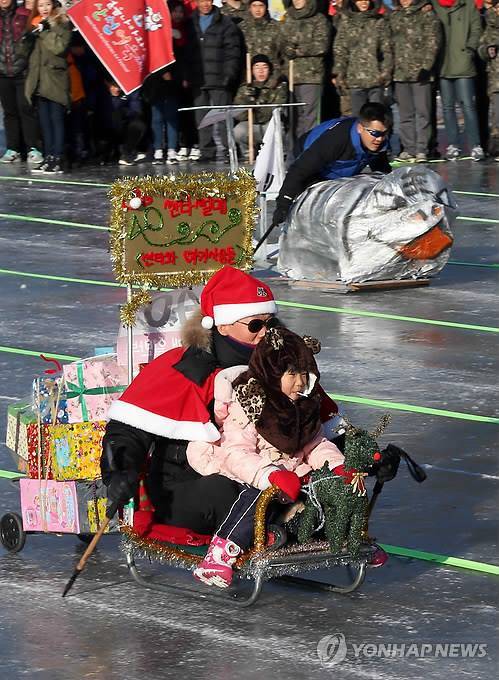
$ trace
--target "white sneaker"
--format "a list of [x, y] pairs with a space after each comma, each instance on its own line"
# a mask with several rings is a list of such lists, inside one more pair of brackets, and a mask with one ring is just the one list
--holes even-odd
[[4, 154], [0, 159], [0, 162], [5, 163], [10, 163], [17, 162], [21, 161], [21, 156], [19, 152], [9, 149], [7, 149]]
[[189, 156], [189, 151], [187, 147], [181, 147], [179, 151], [177, 152], [176, 156], [176, 160], [180, 162], [188, 160]]
[[163, 150], [161, 149], [156, 149], [154, 152], [153, 160], [153, 164], [155, 165], [159, 165], [163, 163]]
[[201, 156], [201, 152], [199, 148], [195, 146], [196, 147], [191, 148], [190, 155], [189, 153], [188, 159], [192, 161], [197, 161], [199, 160]]
[[456, 160], [459, 156], [461, 152], [461, 151], [458, 146], [453, 145], [449, 145], [446, 150], [445, 155], [448, 160]]
[[414, 162], [415, 160], [415, 156], [406, 151], [402, 151], [395, 159], [396, 161], [405, 162]]
[[30, 164], [35, 165], [39, 165], [44, 161], [42, 153], [35, 148], [31, 148], [27, 156], [27, 162]]
[[175, 149], [168, 149], [166, 163], [170, 165], [176, 164], [178, 162], [177, 159], [177, 155]]
[[418, 154], [417, 152], [415, 159], [416, 163], [422, 163], [427, 162], [428, 158], [427, 159], [427, 154], [423, 152], [419, 152]]
[[146, 159], [147, 155], [148, 154], [142, 153], [137, 153], [135, 158], [133, 160], [134, 163], [137, 163], [141, 162]]
[[484, 159], [485, 157], [484, 151], [480, 145], [473, 147], [470, 154], [473, 161], [479, 161]]

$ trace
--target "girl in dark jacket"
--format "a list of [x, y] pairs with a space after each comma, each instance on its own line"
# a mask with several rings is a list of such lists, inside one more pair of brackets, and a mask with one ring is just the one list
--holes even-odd
[[6, 135], [6, 151], [0, 159], [1, 163], [11, 163], [21, 160], [21, 152], [23, 145], [28, 149], [27, 159], [29, 163], [38, 164], [42, 161], [42, 154], [38, 151], [39, 141], [39, 132], [36, 114], [25, 98], [24, 89], [27, 64], [27, 60], [20, 49], [23, 35], [28, 21], [29, 11], [23, 7], [17, 7], [15, 0], [0, 0], [0, 100], [3, 110]]
[[67, 55], [71, 38], [71, 26], [66, 15], [54, 0], [37, 0], [30, 16], [29, 29], [25, 36], [26, 49], [29, 54], [28, 72], [25, 85], [26, 98], [31, 102], [33, 97], [37, 97], [38, 113], [43, 134], [45, 159], [36, 171], [52, 173], [62, 173], [61, 162], [64, 145], [65, 114], [70, 105], [70, 83], [68, 69]]

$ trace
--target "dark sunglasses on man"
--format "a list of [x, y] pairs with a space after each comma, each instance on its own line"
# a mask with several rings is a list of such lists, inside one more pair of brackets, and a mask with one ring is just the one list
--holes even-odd
[[257, 333], [261, 331], [265, 327], [268, 329], [275, 327], [279, 324], [275, 317], [271, 317], [265, 320], [261, 319], [253, 319], [249, 322], [238, 321], [236, 322], [246, 326], [250, 333]]
[[389, 129], [383, 130], [378, 130], [367, 128], [366, 126], [362, 125], [365, 131], [369, 133], [372, 137], [377, 139], [386, 137], [389, 133]]

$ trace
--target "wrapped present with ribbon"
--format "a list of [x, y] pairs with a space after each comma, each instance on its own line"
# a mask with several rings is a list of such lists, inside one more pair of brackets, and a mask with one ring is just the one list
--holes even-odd
[[[48, 467], [48, 446], [50, 438], [49, 427], [40, 423], [37, 414], [33, 412], [31, 405], [27, 401], [8, 405], [7, 417], [6, 446], [13, 452], [16, 465], [20, 471], [27, 472], [29, 477], [33, 478], [44, 477], [50, 477], [50, 471]], [[41, 440], [39, 450], [39, 439]]]
[[20, 488], [21, 508], [24, 531], [38, 531], [64, 533], [80, 533], [77, 495], [75, 482], [58, 482], [53, 480], [37, 479], [20, 479]]
[[33, 409], [35, 413], [39, 413], [41, 422], [46, 424], [53, 423], [68, 423], [67, 403], [65, 393], [62, 387], [62, 377], [42, 376], [34, 379], [33, 384]]
[[100, 478], [100, 463], [102, 440], [105, 431], [106, 421], [84, 422], [69, 424], [58, 424], [51, 426], [50, 439], [50, 457], [54, 480], [94, 480]]
[[[80, 533], [96, 533], [106, 518], [106, 510], [108, 501], [106, 487], [102, 481], [100, 479], [90, 482], [81, 481], [76, 483], [78, 503]], [[104, 533], [118, 531], [119, 525], [119, 521], [117, 515], [111, 519]]]
[[63, 370], [65, 385], [65, 395], [67, 402], [68, 423], [74, 423], [104, 420], [112, 402], [120, 396], [127, 387], [127, 372], [125, 368], [118, 365], [116, 354], [110, 354], [84, 359], [64, 366]]

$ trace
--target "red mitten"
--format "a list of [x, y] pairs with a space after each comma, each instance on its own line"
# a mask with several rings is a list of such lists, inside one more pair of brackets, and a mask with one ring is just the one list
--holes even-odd
[[269, 476], [270, 483], [276, 486], [293, 502], [297, 500], [301, 487], [301, 483], [300, 479], [296, 473], [285, 470], [280, 471], [274, 471]]

